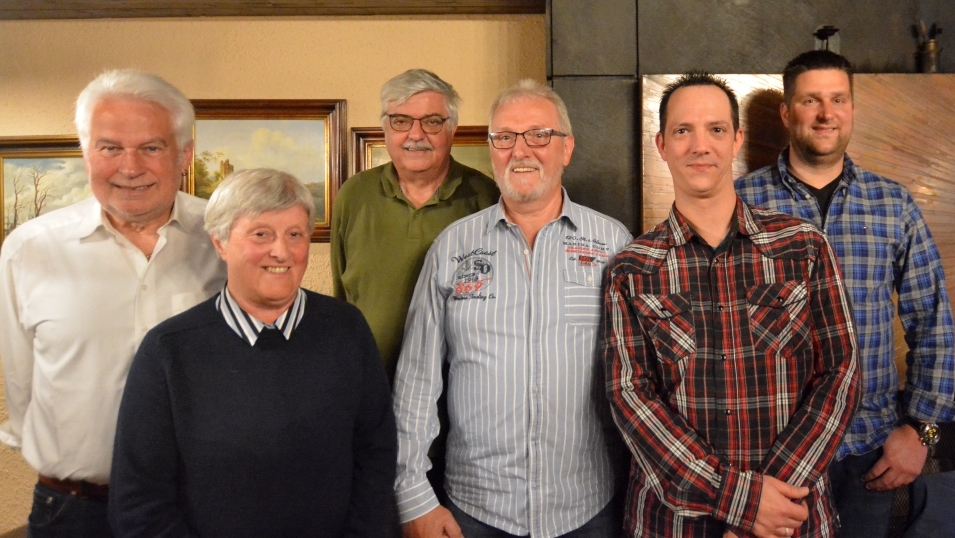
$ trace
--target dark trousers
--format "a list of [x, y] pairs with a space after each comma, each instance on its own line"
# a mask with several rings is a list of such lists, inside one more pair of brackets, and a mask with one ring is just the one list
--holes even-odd
[[32, 509], [28, 519], [28, 538], [109, 538], [113, 537], [107, 518], [107, 500], [95, 500], [79, 497], [54, 490], [39, 483], [35, 487]]
[[830, 465], [829, 474], [836, 507], [841, 523], [841, 529], [838, 534], [839, 538], [885, 538], [888, 534], [895, 491], [868, 491], [861, 479], [881, 457], [883, 452], [880, 448], [866, 454], [858, 456], [849, 455], [840, 461], [835, 461]]
[[[612, 501], [595, 516], [581, 527], [557, 538], [618, 538], [622, 532], [622, 522], [616, 502]], [[524, 538], [503, 531], [479, 521], [465, 513], [450, 500], [446, 505], [460, 527], [465, 538]]]

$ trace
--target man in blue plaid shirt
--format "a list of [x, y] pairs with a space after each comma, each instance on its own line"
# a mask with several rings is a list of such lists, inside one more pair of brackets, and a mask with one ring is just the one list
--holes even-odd
[[[955, 369], [953, 320], [938, 249], [920, 211], [909, 191], [898, 183], [868, 172], [855, 164], [845, 152], [852, 133], [854, 108], [851, 64], [843, 57], [829, 51], [810, 51], [795, 57], [784, 70], [784, 102], [779, 110], [792, 142], [780, 155], [777, 163], [735, 180], [736, 191], [748, 204], [776, 209], [808, 220], [824, 230], [838, 257], [853, 304], [859, 339], [859, 360], [864, 379], [862, 401], [829, 472], [842, 525], [840, 536], [873, 538], [887, 536], [894, 489], [912, 482], [921, 472], [930, 446], [938, 441], [937, 422], [955, 420]], [[893, 310], [892, 293], [898, 292], [898, 312], [908, 346], [906, 383], [899, 397], [899, 375], [894, 360]]]

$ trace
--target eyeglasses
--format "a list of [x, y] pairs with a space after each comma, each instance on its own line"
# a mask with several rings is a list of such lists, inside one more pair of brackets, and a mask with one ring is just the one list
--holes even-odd
[[533, 129], [518, 133], [507, 131], [489, 133], [488, 137], [494, 147], [498, 149], [508, 149], [513, 148], [516, 144], [518, 136], [522, 136], [529, 147], [541, 147], [549, 144], [552, 136], [566, 137], [566, 134], [550, 128], [544, 128], [542, 129]]
[[419, 121], [421, 128], [425, 133], [432, 134], [436, 134], [441, 131], [445, 123], [449, 118], [435, 114], [417, 118], [402, 114], [388, 114], [389, 122], [392, 129], [398, 132], [405, 132], [411, 130], [415, 121]]

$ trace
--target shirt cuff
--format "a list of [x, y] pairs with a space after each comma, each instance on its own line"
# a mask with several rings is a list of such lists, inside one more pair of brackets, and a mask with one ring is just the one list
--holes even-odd
[[0, 425], [0, 442], [14, 450], [21, 450], [22, 446], [22, 442], [21, 437], [13, 433], [11, 422], [7, 421]]
[[714, 514], [714, 518], [725, 522], [729, 525], [748, 531], [753, 527], [758, 509], [762, 485], [762, 476], [754, 471], [740, 471], [731, 466], [727, 466], [722, 473], [720, 490]]
[[950, 398], [940, 395], [913, 388], [911, 386], [907, 388], [907, 395], [906, 415], [924, 422], [945, 422], [955, 420], [955, 403]]
[[396, 492], [399, 521], [403, 524], [422, 516], [439, 506], [438, 500], [428, 480], [424, 479], [423, 481], [404, 490]]

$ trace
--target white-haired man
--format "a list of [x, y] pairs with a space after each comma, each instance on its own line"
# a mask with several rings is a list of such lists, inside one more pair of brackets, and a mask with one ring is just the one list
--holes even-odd
[[193, 153], [191, 134], [195, 117], [191, 103], [180, 91], [158, 77], [130, 70], [106, 71], [90, 83], [77, 98], [76, 123], [93, 198], [27, 221], [5, 239], [0, 259], [0, 344], [9, 420], [0, 427], [0, 440], [18, 450], [39, 475], [28, 525], [31, 537], [110, 536], [106, 503], [117, 414], [130, 362], [143, 336], [151, 327], [215, 294], [224, 284], [225, 268], [203, 230], [204, 201], [178, 191], [182, 174], [188, 169]]
[[[633, 237], [619, 222], [570, 201], [560, 182], [564, 168], [570, 162], [574, 141], [566, 109], [560, 97], [549, 88], [527, 80], [501, 93], [491, 109], [489, 142], [494, 175], [502, 195], [500, 203], [454, 223], [439, 235], [427, 256], [415, 290], [395, 382], [395, 404], [399, 443], [397, 501], [405, 537], [498, 538], [517, 536], [582, 538], [619, 536], [621, 523], [613, 508], [615, 461], [610, 449], [618, 435], [609, 419], [609, 406], [595, 372], [600, 371], [596, 355], [595, 335], [600, 315], [600, 289], [604, 265]], [[446, 391], [450, 422], [445, 479], [449, 500], [441, 507], [426, 478], [428, 448], [438, 429], [438, 398], [444, 388], [441, 373], [445, 362], [449, 369]]]

